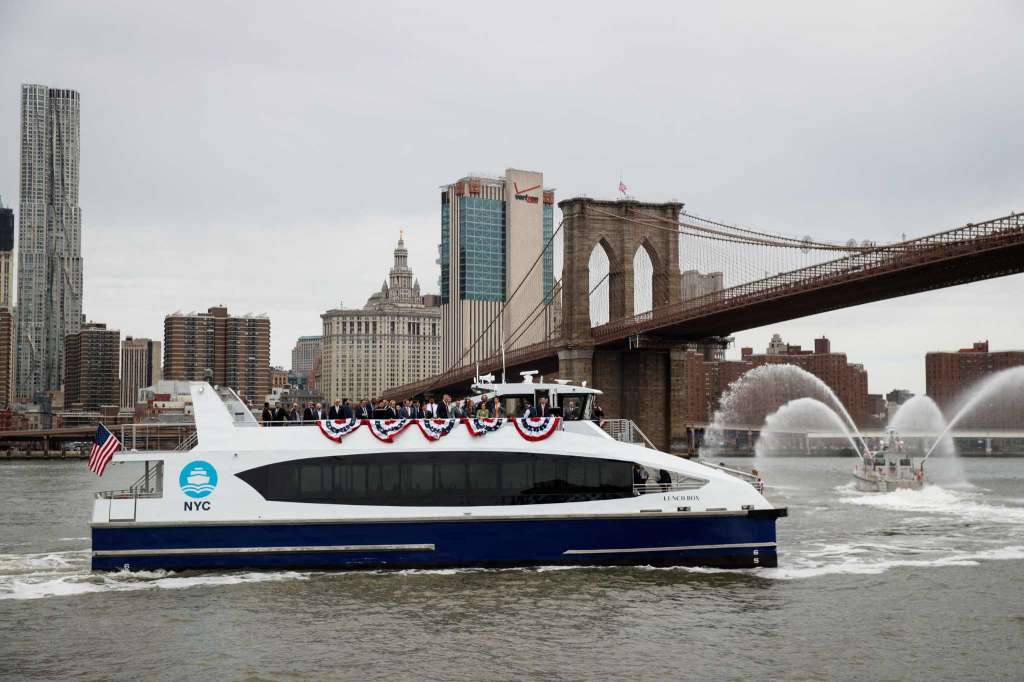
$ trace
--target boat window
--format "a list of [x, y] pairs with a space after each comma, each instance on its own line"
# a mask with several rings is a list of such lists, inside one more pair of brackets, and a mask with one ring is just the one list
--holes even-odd
[[275, 463], [236, 474], [268, 500], [363, 505], [426, 506], [475, 506], [537, 504], [614, 499], [633, 496], [633, 462], [540, 453], [496, 452], [394, 452], [338, 457], [326, 457]]

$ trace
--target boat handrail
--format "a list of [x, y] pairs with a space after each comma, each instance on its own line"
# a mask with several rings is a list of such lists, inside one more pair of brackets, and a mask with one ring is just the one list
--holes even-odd
[[186, 444], [191, 442], [187, 449], [195, 446], [196, 426], [193, 421], [182, 421], [180, 422], [167, 422], [122, 424], [114, 427], [115, 433], [125, 451], [179, 450]]
[[99, 499], [129, 499], [158, 498], [162, 497], [163, 475], [163, 461], [158, 460], [154, 462], [145, 461], [143, 474], [126, 489], [97, 492], [95, 496]]
[[757, 475], [738, 469], [731, 468], [724, 465], [716, 464], [703, 460], [696, 460], [697, 463], [734, 475], [748, 479], [755, 482], [759, 477]]
[[[601, 426], [612, 438], [621, 442], [636, 444], [641, 444], [650, 449], [658, 450], [650, 440], [632, 420], [623, 418], [616, 418], [614, 419], [605, 419], [601, 422]], [[633, 437], [638, 436], [639, 440]]]
[[697, 489], [707, 484], [707, 480], [694, 478], [685, 478], [680, 480], [669, 483], [664, 483], [650, 482], [639, 484], [633, 484], [633, 491], [634, 495], [657, 493]]

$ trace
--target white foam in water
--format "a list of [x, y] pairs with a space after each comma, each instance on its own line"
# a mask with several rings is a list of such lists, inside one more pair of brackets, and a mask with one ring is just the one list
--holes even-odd
[[36, 599], [48, 597], [73, 596], [97, 592], [134, 591], [150, 589], [181, 589], [206, 586], [218, 586], [307, 579], [311, 574], [294, 572], [255, 572], [180, 576], [168, 571], [146, 571], [103, 573], [91, 573], [88, 567], [88, 550], [84, 551], [33, 555], [0, 555], [0, 599]]
[[988, 504], [976, 501], [975, 495], [953, 491], [936, 485], [928, 485], [919, 490], [899, 490], [887, 493], [862, 495], [841, 499], [843, 503], [917, 513], [926, 512], [966, 517], [970, 519], [1004, 523], [1024, 523], [1024, 508]]
[[875, 575], [884, 573], [890, 569], [904, 567], [966, 567], [977, 566], [983, 561], [1016, 560], [1024, 559], [1024, 546], [1008, 546], [995, 549], [958, 553], [931, 558], [911, 559], [895, 559], [868, 561], [859, 556], [835, 563], [818, 563], [797, 557], [791, 558], [792, 565], [758, 571], [755, 575], [765, 578], [781, 580], [801, 579], [840, 574], [863, 575]]

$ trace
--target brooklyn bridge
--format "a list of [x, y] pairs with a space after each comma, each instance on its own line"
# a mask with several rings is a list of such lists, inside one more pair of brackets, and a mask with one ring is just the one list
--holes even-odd
[[[819, 313], [1017, 273], [1024, 271], [1024, 213], [1016, 213], [919, 237], [884, 244], [851, 240], [842, 244], [757, 230], [693, 216], [679, 202], [647, 203], [629, 199], [616, 201], [575, 198], [559, 202], [563, 220], [543, 249], [562, 250], [561, 276], [547, 293], [531, 292], [519, 282], [507, 282], [505, 306], [478, 336], [478, 344], [436, 376], [386, 391], [385, 397], [467, 392], [475, 376], [504, 369], [510, 377], [523, 370], [537, 370], [546, 377], [584, 381], [603, 391], [605, 413], [634, 420], [660, 449], [679, 448], [686, 438], [686, 426], [677, 411], [695, 386], [689, 386], [682, 358], [687, 351], [713, 352], [723, 349], [731, 333]], [[492, 326], [502, 325], [503, 348], [481, 348], [480, 343]], [[514, 304], [521, 313], [509, 324], [508, 308]]]

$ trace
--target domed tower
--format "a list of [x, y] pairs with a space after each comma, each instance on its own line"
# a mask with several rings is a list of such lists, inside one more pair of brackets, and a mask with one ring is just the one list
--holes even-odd
[[413, 296], [413, 284], [414, 276], [408, 265], [408, 252], [404, 243], [404, 231], [400, 231], [400, 237], [394, 252], [394, 264], [389, 273], [389, 298], [398, 302], [410, 302]]

